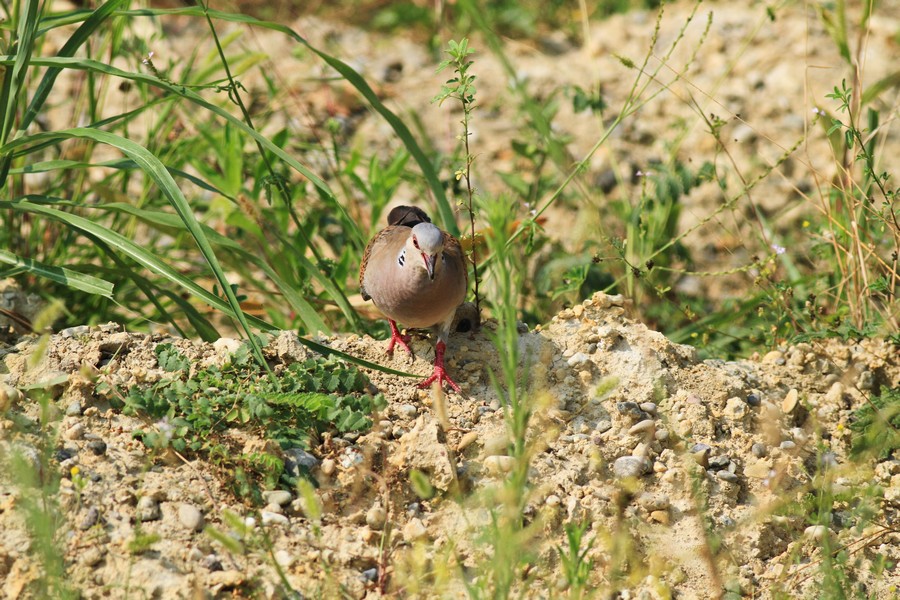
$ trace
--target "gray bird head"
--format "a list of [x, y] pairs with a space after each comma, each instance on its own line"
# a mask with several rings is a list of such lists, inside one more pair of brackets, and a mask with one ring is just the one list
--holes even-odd
[[[437, 260], [443, 250], [443, 234], [440, 229], [431, 223], [424, 222], [418, 224], [412, 228], [410, 236], [407, 242], [407, 247], [415, 265], [419, 265], [427, 271], [430, 279], [434, 279]], [[422, 263], [418, 262], [421, 255]]]

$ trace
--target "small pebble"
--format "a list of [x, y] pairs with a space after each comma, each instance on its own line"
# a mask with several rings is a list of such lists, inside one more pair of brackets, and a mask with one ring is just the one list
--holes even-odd
[[652, 431], [655, 427], [655, 422], [651, 419], [647, 419], [640, 421], [631, 427], [628, 431], [628, 435], [636, 435], [640, 433], [648, 432]]
[[365, 519], [368, 526], [374, 530], [382, 530], [386, 521], [386, 511], [382, 508], [380, 504], [375, 504], [367, 511]]
[[457, 452], [462, 452], [466, 448], [477, 440], [479, 436], [478, 432], [474, 431], [470, 431], [462, 436], [457, 446]]
[[822, 540], [828, 534], [829, 530], [826, 526], [822, 525], [814, 525], [807, 527], [804, 531], [804, 535], [809, 538], [815, 540]]
[[595, 426], [595, 431], [601, 434], [606, 432], [612, 429], [612, 423], [608, 420], [599, 420]]
[[88, 510], [83, 520], [78, 525], [79, 529], [83, 531], [89, 529], [98, 523], [99, 519], [99, 511], [97, 507], [91, 506]]
[[640, 409], [652, 415], [656, 415], [658, 408], [656, 404], [652, 402], [644, 402], [639, 405]]
[[573, 355], [567, 360], [567, 364], [572, 367], [586, 363], [589, 359], [588, 355], [582, 352], [578, 352]]
[[721, 470], [716, 472], [716, 476], [721, 480], [731, 483], [736, 483], [739, 479], [737, 475], [728, 470]]
[[709, 455], [711, 451], [711, 447], [705, 444], [701, 444], [697, 443], [691, 448], [690, 452], [697, 464], [704, 468], [707, 468], [709, 464]]
[[546, 497], [545, 504], [552, 507], [558, 506], [561, 502], [561, 499], [557, 495], [553, 494]]
[[334, 473], [336, 465], [334, 460], [330, 458], [327, 458], [322, 461], [320, 468], [322, 474], [326, 476], [330, 476]]
[[762, 359], [763, 363], [780, 365], [784, 365], [785, 361], [783, 353], [777, 350], [773, 350], [764, 355]]
[[193, 505], [188, 503], [180, 503], [178, 507], [178, 518], [180, 523], [189, 531], [199, 531], [203, 529], [204, 523], [204, 519], [203, 515], [199, 509]]
[[72, 338], [78, 336], [87, 335], [90, 331], [90, 327], [86, 325], [81, 325], [65, 328], [59, 331], [59, 335], [63, 338]]
[[266, 501], [267, 503], [282, 506], [289, 504], [292, 499], [292, 495], [289, 491], [283, 490], [271, 490], [262, 492], [262, 496]]
[[856, 383], [856, 386], [862, 390], [869, 390], [873, 389], [874, 385], [874, 377], [872, 371], [867, 370], [860, 373]]
[[652, 493], [644, 492], [639, 495], [636, 500], [638, 505], [649, 512], [661, 510], [667, 510], [670, 506], [670, 501], [668, 495], [661, 493]]
[[223, 566], [220, 560], [217, 555], [213, 554], [209, 554], [201, 560], [201, 565], [210, 571], [214, 572], [223, 570]]
[[83, 554], [80, 555], [79, 559], [81, 563], [89, 567], [94, 567], [100, 563], [103, 559], [106, 551], [101, 547], [97, 546], [91, 546], [85, 550]]
[[790, 440], [785, 440], [780, 444], [780, 448], [784, 450], [790, 450], [795, 448], [796, 446], [795, 442], [794, 442]]
[[263, 525], [285, 525], [289, 523], [289, 520], [286, 516], [267, 510], [260, 511], [261, 520]]
[[734, 421], [740, 421], [747, 415], [748, 407], [747, 403], [740, 398], [736, 397], [732, 397], [727, 400], [723, 415], [727, 419]]
[[85, 430], [85, 427], [83, 423], [77, 422], [70, 427], [66, 430], [65, 435], [66, 439], [73, 440], [78, 440], [83, 438]]
[[719, 470], [727, 468], [731, 460], [727, 455], [719, 455], [710, 458], [708, 462], [708, 468], [712, 470]]
[[82, 404], [77, 400], [73, 400], [67, 407], [65, 413], [66, 416], [80, 416], [82, 413]]
[[666, 441], [669, 436], [669, 431], [666, 429], [660, 429], [655, 432], [654, 437], [657, 441], [662, 442]]
[[786, 414], [791, 413], [796, 407], [798, 403], [799, 399], [799, 394], [796, 388], [792, 388], [787, 394], [783, 400], [781, 405], [782, 411]]
[[87, 443], [87, 447], [94, 455], [99, 456], [105, 454], [107, 449], [107, 445], [104, 441], [100, 440], [93, 440]]
[[666, 525], [670, 524], [670, 513], [666, 510], [658, 510], [652, 511], [649, 515], [650, 519], [661, 524]]
[[824, 401], [829, 404], [839, 404], [842, 402], [844, 390], [844, 385], [840, 381], [836, 381], [831, 386], [827, 393], [825, 395]]
[[642, 411], [637, 403], [629, 401], [617, 402], [616, 405], [617, 410], [624, 415], [640, 420], [647, 418], [648, 415], [643, 411]]
[[613, 471], [616, 477], [622, 479], [630, 477], [639, 477], [645, 473], [650, 469], [650, 465], [647, 459], [634, 456], [622, 456], [615, 460], [613, 466]]
[[137, 520], [143, 522], [159, 520], [161, 516], [161, 512], [158, 501], [151, 496], [141, 496], [137, 504], [135, 516]]
[[377, 581], [378, 577], [378, 569], [375, 567], [362, 571], [362, 576], [365, 581], [373, 583]]
[[294, 555], [290, 552], [284, 549], [280, 549], [274, 553], [274, 558], [276, 563], [283, 568], [288, 569], [293, 565], [296, 559]]
[[275, 513], [279, 514], [283, 514], [284, 510], [281, 505], [274, 503], [270, 503], [265, 506], [265, 510]]
[[650, 453], [649, 450], [649, 446], [643, 442], [638, 442], [634, 447], [631, 454], [632, 456], [647, 459]]
[[[318, 466], [320, 461], [315, 456], [304, 450], [299, 448], [292, 448], [285, 451], [285, 468], [291, 475], [298, 476], [300, 473], [300, 467], [308, 471], [313, 469]], [[339, 438], [333, 438], [333, 442], [338, 443]]]
[[418, 414], [418, 409], [415, 405], [409, 404], [403, 404], [398, 407], [398, 411], [401, 417], [408, 419], [414, 419]]
[[760, 396], [754, 393], [750, 393], [746, 398], [746, 401], [749, 406], [753, 407], [757, 407], [761, 405], [761, 400]]
[[515, 465], [515, 458], [510, 456], [500, 455], [492, 455], [494, 456], [489, 456], [484, 459], [484, 465], [487, 471], [495, 475], [498, 475], [508, 473], [512, 471]]
[[[56, 451], [55, 456], [57, 462], [61, 463], [74, 457], [77, 453], [77, 451], [71, 448], [63, 447]], [[39, 460], [39, 456], [35, 455], [35, 460]], [[39, 468], [39, 463], [37, 463], [37, 464]]]
[[752, 454], [757, 457], [760, 458], [767, 456], [768, 452], [766, 445], [759, 442], [757, 442], [752, 445], [751, 450]]
[[402, 532], [403, 534], [403, 538], [408, 541], [415, 541], [424, 538], [427, 534], [426, 528], [423, 522], [418, 518], [412, 518], [403, 528]]

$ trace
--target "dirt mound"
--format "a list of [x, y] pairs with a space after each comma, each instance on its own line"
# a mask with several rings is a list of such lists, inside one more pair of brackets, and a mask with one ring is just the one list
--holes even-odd
[[[566, 523], [589, 523], [584, 541], [597, 585], [604, 585], [624, 539], [630, 547], [629, 573], [617, 586], [665, 598], [667, 589], [683, 598], [704, 598], [721, 587], [764, 598], [776, 589], [812, 592], [820, 579], [823, 548], [852, 550], [852, 574], [871, 597], [890, 598], [900, 581], [896, 572], [877, 573], [879, 560], [900, 561], [899, 535], [870, 524], [859, 530], [860, 506], [837, 503], [830, 525], [810, 524], [808, 511], [789, 509], [808, 501], [816, 479], [831, 478], [835, 490], [856, 495], [880, 516], [874, 523], [891, 523], [900, 507], [900, 460], [861, 465], [848, 459], [853, 414], [879, 386], [900, 387], [900, 363], [895, 349], [880, 341], [796, 346], [749, 361], [698, 361], [692, 348], [675, 344], [627, 317], [622, 298], [600, 295], [556, 316], [548, 326], [520, 334], [522, 379], [533, 402], [527, 519], [530, 544], [538, 559], [529, 584], [535, 598], [544, 596], [562, 581], [556, 546], [564, 546]], [[485, 501], [513, 468], [504, 414], [487, 374], [498, 366], [498, 354], [485, 333], [452, 335], [448, 349], [449, 367], [465, 392], [442, 400], [415, 388], [411, 380], [373, 372], [368, 375], [389, 402], [365, 436], [327, 437], [303, 457], [320, 487], [315, 493], [324, 508], [320, 522], [308, 519], [303, 498], [292, 492], [272, 492], [265, 510], [252, 511], [234, 499], [212, 465], [175, 456], [150, 461], [146, 447], [131, 434], [154, 425], [121, 414], [95, 393], [95, 381], [121, 390], [163, 377], [153, 348], [172, 342], [196, 366], [226, 362], [236, 344], [226, 340], [213, 344], [123, 332], [115, 325], [72, 329], [50, 337], [39, 366], [28, 368], [28, 357], [41, 351], [34, 337], [0, 348], [1, 380], [10, 397], [0, 431], [5, 456], [14, 449], [39, 466], [41, 407], [9, 389], [56, 386], [56, 399], [44, 414], [61, 433], [50, 464], [60, 472], [58, 542], [65, 550], [66, 577], [87, 597], [121, 597], [140, 589], [151, 597], [188, 597], [195, 591], [260, 590], [264, 597], [283, 597], [288, 584], [304, 594], [327, 596], [339, 586], [357, 598], [382, 587], [414, 593], [423, 566], [473, 569], [487, 557], [479, 535], [490, 521], [492, 504]], [[22, 591], [40, 572], [30, 554], [19, 490], [7, 480], [0, 491], [0, 570], [5, 598], [29, 597]], [[332, 347], [370, 360], [383, 361], [384, 343], [351, 335], [326, 340]], [[266, 350], [274, 364], [304, 359], [309, 352], [286, 331], [271, 339]], [[387, 365], [427, 375], [433, 350], [429, 340], [413, 340], [414, 363], [399, 354]], [[424, 501], [415, 494], [408, 474], [414, 469], [426, 474], [437, 495]], [[225, 533], [242, 552], [202, 530], [205, 524]], [[246, 444], [265, 443], [250, 432], [238, 432]], [[865, 499], [861, 491], [874, 484], [884, 490]], [[144, 551], [135, 552], [135, 539], [151, 540]]]

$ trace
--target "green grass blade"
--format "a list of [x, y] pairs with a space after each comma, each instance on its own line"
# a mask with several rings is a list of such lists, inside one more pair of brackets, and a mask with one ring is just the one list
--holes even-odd
[[[0, 207], [28, 213], [39, 214], [64, 224], [69, 227], [80, 231], [101, 241], [117, 252], [133, 260], [150, 271], [183, 288], [202, 301], [231, 316], [232, 309], [230, 305], [195, 283], [193, 279], [182, 275], [152, 252], [132, 242], [123, 236], [85, 218], [41, 204], [50, 200], [45, 197], [26, 196], [12, 201], [0, 201]], [[271, 327], [264, 323], [264, 328]]]
[[[326, 325], [312, 305], [298, 293], [295, 286], [286, 281], [259, 256], [247, 250], [230, 238], [221, 234], [205, 225], [200, 224], [212, 244], [235, 253], [239, 259], [253, 265], [265, 273], [274, 284], [278, 287], [293, 310], [297, 312], [307, 329], [312, 332], [330, 332], [330, 328]], [[157, 228], [167, 228], [173, 230], [185, 230], [184, 224], [174, 215], [157, 211], [152, 211], [122, 203], [112, 203], [90, 207], [100, 210], [111, 211], [129, 214]]]
[[[68, 57], [74, 56], [75, 52], [90, 38], [101, 24], [114, 14], [119, 7], [128, 0], [110, 0], [94, 11], [89, 16], [68, 39], [59, 51], [57, 56]], [[27, 129], [42, 108], [62, 68], [50, 68], [45, 73], [32, 98], [20, 124], [19, 128], [22, 132]]]
[[5, 143], [12, 129], [21, 91], [24, 85], [33, 50], [36, 31], [39, 19], [39, 2], [35, 0], [24, 0], [21, 7], [14, 46], [15, 53], [12, 68], [5, 76], [1, 99], [2, 103], [0, 107], [3, 112], [0, 124], [0, 143]]
[[[309, 180], [333, 204], [337, 203], [330, 189], [324, 181], [282, 149], [243, 122], [220, 107], [210, 103], [188, 88], [140, 73], [130, 73], [90, 59], [79, 59], [64, 57], [53, 57], [49, 58], [35, 58], [32, 62], [35, 66], [60, 67], [92, 71], [143, 83], [163, 89], [184, 98], [221, 117], [248, 135]], [[354, 322], [357, 318], [354, 310], [334, 282], [322, 273], [320, 268], [303, 255], [297, 254], [298, 260], [306, 271], [312, 275], [325, 289], [350, 321]], [[61, 134], [57, 132], [31, 136], [27, 145], [18, 143], [8, 148], [0, 148], [1, 152], [18, 153], [26, 153], [31, 149], [54, 143]], [[11, 64], [11, 57], [0, 57], [0, 64]], [[82, 129], [82, 131], [96, 131], [92, 129]]]
[[88, 139], [114, 147], [136, 162], [143, 172], [153, 180], [181, 218], [190, 234], [194, 239], [228, 301], [231, 308], [229, 315], [236, 319], [248, 337], [257, 359], [263, 367], [266, 363], [262, 351], [241, 308], [233, 290], [190, 206], [164, 165], [151, 153], [137, 143], [106, 131], [82, 128], [76, 128], [22, 137], [0, 148], [0, 153], [5, 154], [19, 146], [28, 146], [32, 141], [39, 142], [52, 139], [67, 139], [71, 138]]
[[[207, 101], [188, 87], [162, 80], [148, 74], [124, 71], [92, 59], [61, 57], [35, 57], [32, 61], [33, 66], [56, 67], [90, 71], [141, 83], [161, 89], [183, 98], [213, 113], [227, 121], [257, 141], [268, 151], [272, 153], [310, 181], [322, 193], [333, 199], [333, 193], [325, 182], [308, 168], [254, 129], [249, 127], [241, 120], [220, 107]], [[10, 65], [14, 61], [11, 56], [1, 56], [0, 65]]]
[[20, 272], [30, 273], [37, 276], [51, 280], [71, 288], [112, 299], [114, 287], [110, 282], [66, 268], [48, 265], [32, 259], [18, 256], [5, 250], [0, 249], [0, 262], [5, 263], [18, 268]]
[[[22, 167], [10, 169], [9, 174], [30, 174], [57, 171], [57, 170], [68, 171], [77, 169], [108, 168], [125, 170], [139, 168], [136, 162], [126, 158], [92, 163], [61, 159], [35, 162]], [[215, 186], [196, 176], [181, 170], [170, 167], [166, 167], [170, 174], [174, 177], [185, 179], [200, 188], [233, 201], [236, 200]]]
[[[187, 338], [188, 334], [181, 328], [179, 317], [186, 318], [200, 338], [208, 342], [216, 341], [220, 336], [210, 322], [185, 298], [180, 293], [154, 285], [151, 281], [141, 275], [101, 241], [88, 234], [84, 234], [110, 258], [119, 268], [105, 268], [100, 272], [107, 272], [111, 275], [120, 278], [124, 277], [130, 279], [135, 285], [156, 308], [159, 314], [164, 317], [181, 337]], [[159, 298], [167, 297], [178, 307], [180, 311], [177, 315], [166, 309]]]
[[[39, 19], [39, 2], [35, 0], [24, 0], [19, 7], [20, 13], [12, 48], [15, 53], [9, 61], [10, 69], [4, 70], [2, 85], [0, 89], [0, 146], [8, 141], [14, 122], [33, 50], [36, 31]], [[6, 185], [8, 172], [11, 165], [12, 157], [5, 153], [0, 156], [0, 189]]]

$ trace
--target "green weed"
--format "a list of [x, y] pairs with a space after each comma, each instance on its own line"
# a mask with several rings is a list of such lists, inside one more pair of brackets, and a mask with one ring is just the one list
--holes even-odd
[[[363, 431], [371, 426], [370, 413], [385, 408], [384, 396], [365, 393], [369, 381], [360, 372], [338, 360], [318, 357], [289, 365], [275, 373], [263, 372], [251, 359], [245, 346], [223, 367], [207, 367], [192, 373], [188, 361], [169, 344], [159, 344], [156, 349], [159, 366], [171, 375], [149, 386], [131, 388], [120, 398], [123, 412], [153, 419], [157, 425], [134, 432], [148, 447], [205, 457], [231, 476], [236, 491], [243, 495], [258, 496], [259, 487], [270, 488], [280, 485], [293, 486], [297, 478], [285, 472], [283, 455], [270, 451], [246, 452], [225, 434], [231, 428], [237, 427], [275, 443], [279, 449], [309, 448], [324, 431], [343, 433]], [[116, 397], [116, 390], [98, 385], [98, 393]]]

